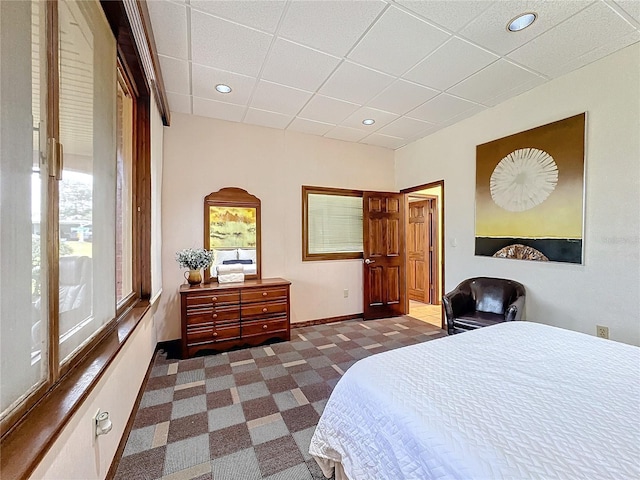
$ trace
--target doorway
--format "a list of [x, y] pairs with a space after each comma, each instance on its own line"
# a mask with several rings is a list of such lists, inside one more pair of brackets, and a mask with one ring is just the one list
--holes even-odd
[[406, 270], [406, 301], [405, 310], [409, 316], [432, 324], [440, 328], [444, 328], [441, 300], [444, 282], [443, 268], [444, 262], [443, 250], [444, 242], [444, 180], [403, 190], [405, 206], [405, 220]]

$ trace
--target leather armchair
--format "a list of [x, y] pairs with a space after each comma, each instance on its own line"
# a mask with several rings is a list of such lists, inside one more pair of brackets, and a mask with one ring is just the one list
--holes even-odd
[[523, 285], [515, 281], [506, 279], [487, 277], [475, 277], [463, 281], [452, 291], [443, 296], [443, 302], [449, 335], [508, 321], [521, 320], [523, 312], [526, 293]]

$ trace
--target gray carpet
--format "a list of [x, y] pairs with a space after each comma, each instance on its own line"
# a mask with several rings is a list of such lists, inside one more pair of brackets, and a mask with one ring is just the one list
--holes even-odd
[[364, 322], [356, 320], [292, 329], [292, 341], [181, 360], [168, 359], [165, 351], [157, 352], [133, 427], [117, 469], [116, 478], [123, 480], [185, 480], [189, 479], [208, 480], [325, 480], [320, 469], [308, 453], [311, 436], [333, 388], [345, 371], [358, 360], [374, 354], [444, 336], [446, 332], [409, 316]]

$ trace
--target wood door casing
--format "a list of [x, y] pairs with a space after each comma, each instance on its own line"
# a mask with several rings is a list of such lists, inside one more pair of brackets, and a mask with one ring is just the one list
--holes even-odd
[[404, 234], [404, 203], [402, 194], [385, 192], [363, 192], [363, 228], [364, 234], [363, 243], [364, 257], [365, 261], [363, 265], [364, 297], [364, 305], [363, 310], [365, 319], [384, 318], [404, 314], [405, 296], [406, 287], [405, 282], [405, 263]]
[[429, 264], [430, 235], [428, 235], [429, 223], [429, 214], [430, 200], [422, 200], [409, 202], [409, 218], [407, 230], [407, 291], [410, 299], [425, 303], [430, 303], [431, 298], [430, 291], [431, 278]]

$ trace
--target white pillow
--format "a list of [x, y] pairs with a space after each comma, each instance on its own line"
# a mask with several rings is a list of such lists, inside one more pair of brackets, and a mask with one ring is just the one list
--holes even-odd
[[256, 250], [254, 249], [244, 249], [240, 248], [239, 250], [238, 248], [238, 259], [243, 260], [251, 260], [255, 265], [256, 261]]
[[215, 254], [214, 265], [221, 265], [224, 261], [229, 260], [238, 260], [238, 252], [236, 248], [231, 250], [215, 250]]

